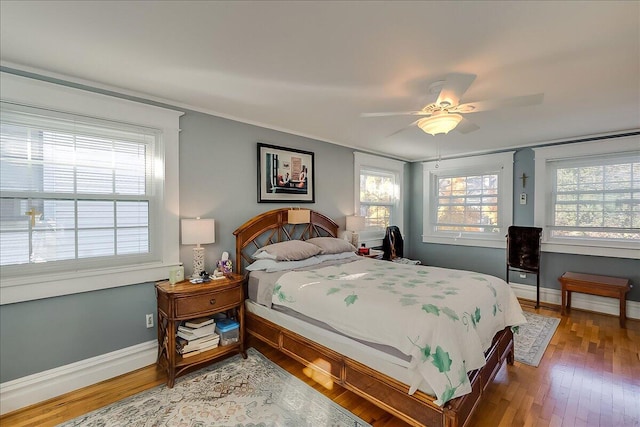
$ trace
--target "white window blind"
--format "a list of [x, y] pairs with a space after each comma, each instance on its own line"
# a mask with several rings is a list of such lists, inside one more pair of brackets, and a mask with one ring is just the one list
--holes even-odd
[[[0, 155], [0, 264], [4, 267], [19, 266], [22, 274], [36, 264], [38, 269], [63, 270], [102, 266], [124, 265], [150, 259], [153, 250], [150, 234], [153, 219], [152, 206], [156, 203], [153, 185], [153, 159], [159, 132], [152, 129], [2, 102], [1, 106]], [[12, 269], [4, 270], [11, 275]]]
[[566, 239], [630, 242], [640, 242], [640, 155], [622, 154], [549, 161], [547, 166], [548, 178], [552, 187], [547, 226], [551, 238]]
[[636, 132], [631, 134], [596, 137], [591, 140], [535, 148], [535, 186], [534, 221], [536, 226], [543, 228], [542, 251], [638, 259], [640, 254], [640, 135]]

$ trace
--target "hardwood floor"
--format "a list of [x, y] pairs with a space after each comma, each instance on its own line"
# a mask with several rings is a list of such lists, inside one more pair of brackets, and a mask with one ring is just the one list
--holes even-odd
[[[470, 421], [470, 425], [479, 427], [518, 426], [640, 426], [640, 320], [627, 320], [627, 329], [620, 329], [617, 317], [587, 312], [574, 309], [568, 316], [562, 316], [560, 324], [538, 368], [515, 362], [514, 366], [503, 366], [487, 390], [487, 395]], [[133, 372], [0, 417], [0, 426], [52, 426], [144, 390], [164, 383], [166, 376], [152, 365]], [[307, 376], [303, 366], [277, 351], [263, 344], [252, 342], [265, 355], [282, 367], [376, 427], [399, 427], [407, 424], [335, 384], [331, 391]], [[521, 301], [524, 310], [561, 318], [558, 307], [534, 309], [528, 301]]]

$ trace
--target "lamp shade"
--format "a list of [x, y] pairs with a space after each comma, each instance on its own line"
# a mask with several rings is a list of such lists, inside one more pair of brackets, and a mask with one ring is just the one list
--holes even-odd
[[346, 219], [346, 230], [351, 231], [360, 231], [364, 229], [365, 223], [365, 218], [366, 217], [353, 215], [354, 216], [347, 216]]
[[181, 224], [182, 244], [207, 244], [215, 242], [215, 223], [214, 219], [203, 219], [197, 218], [195, 219], [182, 219]]
[[457, 126], [462, 119], [462, 116], [458, 114], [448, 113], [442, 113], [430, 117], [421, 119], [417, 122], [417, 126], [421, 128], [425, 132], [429, 134], [434, 135], [442, 133], [446, 134]]
[[306, 209], [293, 209], [288, 211], [288, 217], [287, 222], [290, 224], [302, 224], [310, 222], [310, 210]]

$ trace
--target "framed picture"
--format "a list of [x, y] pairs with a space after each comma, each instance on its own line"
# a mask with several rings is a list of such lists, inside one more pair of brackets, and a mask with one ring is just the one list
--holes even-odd
[[258, 143], [258, 203], [281, 202], [315, 203], [314, 183], [315, 185], [314, 153], [300, 150]]

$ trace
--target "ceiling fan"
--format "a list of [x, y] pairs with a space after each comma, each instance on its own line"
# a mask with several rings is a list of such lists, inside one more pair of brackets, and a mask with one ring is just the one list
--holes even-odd
[[361, 117], [378, 117], [403, 115], [426, 116], [415, 121], [406, 127], [395, 132], [389, 136], [395, 135], [409, 127], [416, 125], [425, 132], [434, 135], [442, 133], [446, 134], [454, 128], [464, 134], [477, 130], [479, 127], [462, 116], [464, 114], [506, 108], [534, 105], [542, 103], [543, 93], [502, 99], [473, 102], [461, 104], [461, 98], [476, 78], [475, 74], [452, 73], [447, 75], [446, 80], [435, 82], [429, 86], [429, 93], [434, 94], [439, 93], [437, 100], [433, 103], [427, 105], [420, 110], [414, 111], [362, 113]]

